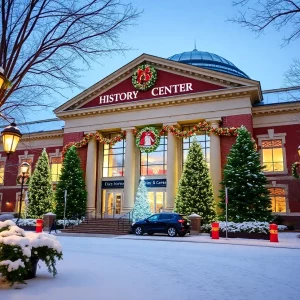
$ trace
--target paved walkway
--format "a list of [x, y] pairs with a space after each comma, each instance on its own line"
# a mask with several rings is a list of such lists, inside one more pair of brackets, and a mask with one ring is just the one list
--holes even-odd
[[300, 249], [300, 238], [298, 237], [300, 234], [299, 232], [283, 232], [279, 234], [279, 243], [272, 243], [268, 240], [248, 239], [232, 238], [224, 239], [226, 238], [221, 238], [217, 240], [212, 239], [208, 234], [202, 234], [198, 236], [192, 236], [178, 237], [172, 238], [165, 235], [156, 235], [150, 236], [146, 235], [142, 236], [137, 236], [133, 234], [129, 235], [113, 236], [115, 235], [87, 234], [75, 234], [58, 233], [58, 235], [66, 236], [79, 237], [89, 237], [108, 238], [134, 240], [157, 241], [181, 242], [196, 243], [202, 243], [225, 244], [238, 245], [253, 246], [272, 247], [281, 248]]

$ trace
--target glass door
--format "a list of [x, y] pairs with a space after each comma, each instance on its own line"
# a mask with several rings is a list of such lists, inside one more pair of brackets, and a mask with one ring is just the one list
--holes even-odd
[[122, 203], [123, 193], [119, 192], [111, 191], [107, 191], [106, 194], [105, 206], [105, 210], [104, 212], [105, 216], [113, 218], [116, 217], [120, 216], [122, 207]]
[[158, 213], [162, 212], [165, 206], [165, 204], [166, 192], [157, 190], [158, 191], [152, 191], [148, 192], [148, 199], [150, 204], [151, 212], [154, 213]]

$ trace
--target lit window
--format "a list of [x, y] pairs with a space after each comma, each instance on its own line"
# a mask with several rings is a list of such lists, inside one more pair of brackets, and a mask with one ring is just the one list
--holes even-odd
[[[190, 147], [192, 143], [194, 138], [196, 138], [197, 142], [200, 144], [205, 158], [208, 165], [209, 167], [210, 161], [210, 137], [209, 135], [197, 132], [196, 134], [192, 136], [187, 138], [183, 138], [182, 143], [183, 141], [183, 164], [184, 164], [187, 158], [188, 152]], [[192, 126], [185, 126], [187, 127], [183, 127], [183, 130], [188, 132], [189, 131], [194, 127]]]
[[272, 203], [272, 212], [286, 213], [286, 203], [285, 190], [282, 188], [269, 188], [270, 196]]
[[160, 139], [160, 143], [156, 150], [150, 153], [147, 153], [141, 152], [140, 161], [140, 172], [142, 176], [146, 176], [165, 175], [167, 171], [167, 136], [161, 136]]
[[3, 185], [4, 183], [4, 177], [5, 167], [5, 163], [1, 161], [0, 162], [0, 185]]
[[[126, 143], [125, 139], [124, 139], [113, 145], [110, 145], [104, 144], [103, 168], [103, 177], [115, 177], [124, 176], [124, 171], [125, 151]], [[110, 134], [105, 137], [111, 139], [118, 135], [116, 134]]]
[[58, 182], [59, 180], [60, 174], [61, 176], [62, 161], [61, 157], [55, 157], [51, 158], [51, 168], [52, 182]]
[[267, 172], [280, 172], [284, 171], [284, 157], [283, 144], [281, 139], [275, 139], [273, 140], [263, 140], [262, 143], [262, 160], [263, 164], [265, 167], [264, 171]]

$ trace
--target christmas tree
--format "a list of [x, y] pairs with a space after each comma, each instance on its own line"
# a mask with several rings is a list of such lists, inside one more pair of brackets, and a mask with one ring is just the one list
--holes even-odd
[[55, 198], [56, 212], [57, 218], [64, 218], [65, 190], [67, 190], [67, 199], [66, 214], [66, 218], [79, 218], [85, 215], [86, 211], [87, 199], [87, 193], [85, 187], [85, 182], [83, 176], [83, 172], [81, 167], [81, 163], [75, 146], [71, 146], [67, 151], [64, 159], [58, 184], [56, 189]]
[[267, 188], [264, 186], [268, 183], [263, 171], [260, 161], [260, 155], [257, 151], [255, 142], [246, 128], [243, 126], [238, 130], [238, 134], [235, 145], [233, 145], [227, 158], [227, 162], [224, 168], [224, 178], [222, 182], [221, 200], [219, 204], [223, 211], [222, 219], [225, 219], [225, 187], [228, 187], [228, 220], [236, 222], [251, 221], [267, 221], [271, 220], [271, 202]]
[[216, 219], [216, 207], [213, 194], [212, 184], [207, 163], [205, 160], [202, 149], [200, 144], [194, 139], [190, 147], [179, 184], [178, 190], [175, 201], [175, 211], [187, 215], [195, 213], [201, 216], [202, 224], [210, 223]]
[[42, 218], [44, 214], [53, 211], [53, 198], [52, 181], [51, 174], [47, 152], [43, 149], [42, 153], [37, 162], [32, 176], [29, 183], [28, 194], [28, 200], [29, 202], [28, 207], [27, 216], [31, 218]]
[[148, 193], [147, 188], [145, 184], [144, 178], [142, 177], [138, 188], [134, 205], [133, 214], [133, 222], [144, 219], [148, 217], [152, 214], [151, 211], [150, 204], [148, 198]]

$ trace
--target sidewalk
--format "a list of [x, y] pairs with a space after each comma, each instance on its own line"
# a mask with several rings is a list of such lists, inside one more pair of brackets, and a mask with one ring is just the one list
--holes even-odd
[[132, 234], [130, 235], [118, 236], [115, 238], [120, 239], [140, 240], [157, 241], [180, 242], [203, 243], [226, 244], [234, 245], [257, 246], [268, 247], [279, 248], [300, 249], [300, 243], [299, 232], [279, 232], [279, 243], [272, 243], [268, 240], [246, 239], [235, 238], [231, 238], [226, 240], [225, 238], [221, 238], [217, 240], [213, 239], [207, 234], [202, 234], [198, 236], [190, 236], [188, 235], [184, 237], [178, 237], [172, 238], [165, 235], [160, 235], [148, 236], [146, 235], [142, 236], [137, 236]]

